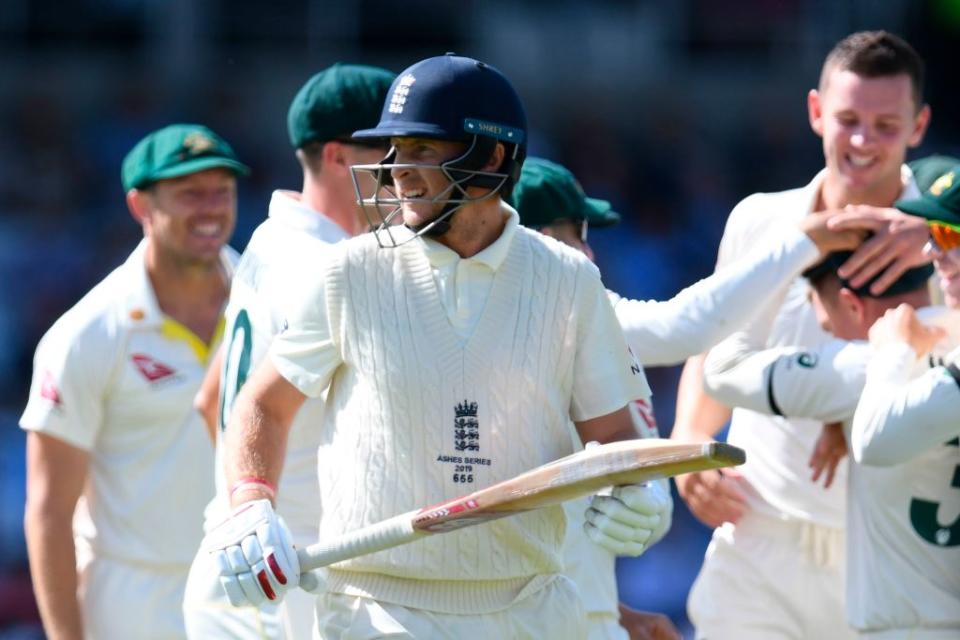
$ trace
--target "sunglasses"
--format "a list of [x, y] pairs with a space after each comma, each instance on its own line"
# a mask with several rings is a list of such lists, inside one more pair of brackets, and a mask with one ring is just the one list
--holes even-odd
[[936, 222], [929, 222], [931, 242], [938, 251], [943, 253], [955, 249], [960, 248], [960, 230], [953, 227]]

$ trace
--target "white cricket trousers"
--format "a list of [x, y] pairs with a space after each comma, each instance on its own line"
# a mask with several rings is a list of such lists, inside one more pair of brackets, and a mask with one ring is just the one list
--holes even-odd
[[318, 639], [323, 640], [372, 640], [381, 638], [431, 640], [542, 640], [582, 640], [587, 636], [586, 619], [577, 589], [569, 579], [559, 575], [543, 588], [501, 611], [474, 615], [459, 615], [434, 612], [377, 601], [369, 598], [336, 593], [326, 593], [319, 597], [317, 607]]
[[695, 627], [697, 640], [842, 640], [857, 638], [848, 625], [845, 614], [845, 543], [843, 530], [817, 526], [805, 521], [785, 520], [750, 512], [735, 525], [727, 523], [715, 530], [700, 572], [692, 587], [688, 600], [688, 614]]
[[79, 587], [78, 592], [84, 628], [84, 637], [90, 640], [112, 640], [120, 638], [127, 640], [183, 640], [186, 636], [181, 608], [188, 568], [175, 566], [163, 567], [136, 564], [103, 557], [93, 557], [83, 563], [79, 572]]

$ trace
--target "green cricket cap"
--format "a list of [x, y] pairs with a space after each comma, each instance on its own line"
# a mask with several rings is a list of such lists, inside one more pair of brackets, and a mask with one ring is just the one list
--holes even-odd
[[938, 222], [960, 230], [960, 164], [955, 164], [951, 169], [941, 174], [919, 198], [898, 200], [895, 204], [897, 208], [906, 213], [922, 217], [929, 221]]
[[908, 164], [913, 174], [916, 183], [921, 192], [927, 191], [938, 178], [960, 164], [960, 159], [954, 157], [943, 155], [930, 155], [910, 162]]
[[226, 168], [239, 175], [249, 175], [249, 168], [238, 160], [233, 150], [225, 140], [205, 126], [194, 124], [174, 124], [150, 133], [133, 147], [122, 163], [121, 178], [124, 191], [143, 188], [160, 180], [179, 177], [213, 168]]
[[533, 228], [540, 228], [562, 219], [586, 220], [591, 227], [605, 227], [618, 224], [622, 217], [612, 209], [611, 204], [605, 200], [587, 197], [582, 187], [570, 171], [561, 165], [541, 158], [529, 157], [525, 161], [519, 178], [513, 189], [512, 201], [520, 216], [521, 224]]
[[[873, 283], [881, 277], [882, 273], [876, 275], [860, 287], [853, 287], [849, 281], [838, 277], [844, 287], [856, 293], [859, 297], [884, 298], [914, 291], [924, 286], [933, 274], [933, 267], [930, 263], [907, 270], [885, 290], [879, 294], [874, 294], [869, 290]], [[844, 263], [853, 255], [853, 251], [839, 251], [829, 253], [822, 261], [804, 271], [802, 275], [813, 283], [831, 273], [835, 274]]]
[[375, 126], [379, 120], [390, 87], [396, 75], [384, 69], [371, 66], [337, 63], [310, 78], [297, 93], [290, 106], [287, 119], [289, 138], [294, 148], [299, 148], [312, 141], [325, 141], [351, 138], [353, 132]]

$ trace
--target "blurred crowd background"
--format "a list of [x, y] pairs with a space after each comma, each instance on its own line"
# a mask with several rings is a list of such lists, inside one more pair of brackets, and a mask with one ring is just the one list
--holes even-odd
[[[725, 219], [735, 202], [752, 192], [780, 190], [804, 185], [823, 164], [820, 143], [807, 126], [806, 92], [816, 84], [822, 59], [836, 41], [854, 30], [884, 28], [906, 37], [927, 60], [927, 96], [935, 116], [926, 143], [912, 157], [932, 152], [960, 154], [960, 95], [956, 65], [960, 51], [960, 0], [408, 0], [399, 3], [382, 0], [1, 0], [0, 5], [0, 474], [0, 638], [42, 638], [30, 587], [22, 528], [24, 492], [24, 439], [16, 423], [26, 400], [34, 348], [48, 326], [129, 253], [141, 232], [126, 211], [118, 172], [123, 155], [148, 131], [176, 121], [205, 123], [225, 137], [254, 172], [240, 187], [238, 230], [231, 244], [241, 251], [264, 215], [272, 188], [298, 189], [301, 177], [286, 135], [286, 108], [302, 82], [334, 61], [369, 62], [397, 71], [422, 58], [452, 50], [496, 65], [513, 81], [525, 102], [531, 129], [530, 152], [570, 166], [590, 195], [611, 200], [625, 219], [621, 227], [589, 234], [607, 286], [627, 297], [665, 299], [711, 271]], [[643, 558], [620, 561], [618, 575], [622, 599], [635, 607], [664, 612], [686, 630], [685, 599], [710, 535], [678, 502], [672, 532]], [[670, 432], [679, 368], [649, 370], [661, 432]]]

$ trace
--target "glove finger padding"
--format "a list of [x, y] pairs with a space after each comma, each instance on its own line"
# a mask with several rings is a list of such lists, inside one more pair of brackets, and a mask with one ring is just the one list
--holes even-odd
[[634, 511], [620, 500], [612, 496], [595, 496], [591, 503], [590, 510], [597, 512], [596, 519], [601, 520], [602, 515], [611, 521], [619, 523], [628, 527], [637, 528], [653, 529], [660, 521], [660, 514], [654, 514], [648, 515]]
[[220, 580], [233, 606], [240, 606], [250, 604], [257, 605], [267, 600], [274, 602], [281, 600], [286, 591], [297, 586], [299, 579], [299, 565], [290, 532], [281, 517], [276, 514], [268, 500], [257, 500], [237, 507], [229, 518], [208, 534], [203, 543], [203, 548], [216, 557], [216, 564], [220, 572]]
[[[591, 506], [585, 514], [585, 521], [607, 536], [621, 542], [635, 542], [646, 543], [652, 534], [653, 530], [659, 522], [659, 516], [638, 516], [645, 521], [639, 524], [634, 521], [630, 522], [619, 520]], [[625, 509], [621, 503], [617, 512]], [[616, 506], [607, 508], [616, 509]]]
[[618, 499], [632, 511], [646, 515], [660, 515], [672, 508], [672, 501], [668, 493], [666, 493], [660, 483], [653, 482], [637, 485], [616, 486], [610, 495]]
[[640, 556], [646, 549], [646, 545], [640, 542], [619, 540], [615, 539], [588, 522], [584, 522], [584, 530], [587, 536], [596, 544], [608, 550], [615, 555], [632, 556]]

